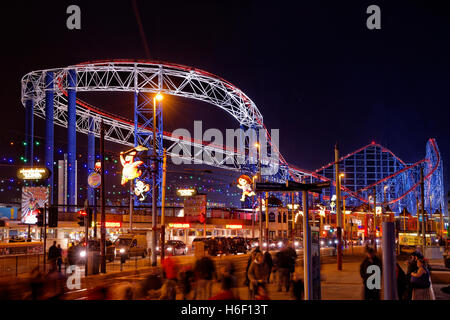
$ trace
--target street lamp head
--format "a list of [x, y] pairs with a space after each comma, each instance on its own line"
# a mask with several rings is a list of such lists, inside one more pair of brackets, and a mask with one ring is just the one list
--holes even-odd
[[257, 142], [253, 145], [257, 148], [261, 147], [259, 146], [261, 145]]
[[158, 93], [155, 97], [156, 100], [158, 101], [162, 101], [163, 99], [163, 95], [160, 93]]
[[339, 177], [341, 178], [345, 177], [345, 173], [340, 173]]

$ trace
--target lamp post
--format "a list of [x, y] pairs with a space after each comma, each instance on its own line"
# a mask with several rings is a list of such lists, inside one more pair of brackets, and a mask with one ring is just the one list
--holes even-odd
[[[260, 194], [259, 197], [260, 201], [259, 220], [259, 241], [260, 249], [262, 250], [263, 243], [262, 240], [262, 213], [263, 209], [262, 204], [262, 198]], [[258, 150], [258, 182], [262, 182], [261, 169], [261, 150], [260, 145], [257, 141], [255, 144], [255, 146]], [[266, 203], [266, 208], [268, 205], [268, 203]]]
[[338, 242], [337, 255], [337, 269], [342, 271], [342, 214], [340, 205], [341, 195], [341, 181], [339, 171], [339, 152], [337, 142], [335, 148], [335, 169], [336, 185], [336, 201], [337, 223], [337, 238]]
[[[161, 225], [160, 246], [161, 250], [160, 253], [161, 259], [161, 263], [163, 263], [165, 255], [165, 200], [166, 178], [166, 168], [167, 164], [166, 155], [166, 151], [164, 148], [163, 155], [163, 169], [162, 190], [162, 195], [161, 204], [162, 202], [161, 211]], [[188, 230], [184, 231], [188, 233]]]
[[156, 247], [157, 237], [156, 233], [157, 225], [157, 218], [156, 211], [157, 203], [156, 194], [157, 196], [156, 189], [156, 177], [158, 168], [157, 163], [156, 140], [156, 101], [160, 101], [164, 98], [159, 92], [153, 99], [153, 155], [152, 190], [152, 232], [151, 255], [151, 262], [152, 266], [156, 266], [157, 262]]

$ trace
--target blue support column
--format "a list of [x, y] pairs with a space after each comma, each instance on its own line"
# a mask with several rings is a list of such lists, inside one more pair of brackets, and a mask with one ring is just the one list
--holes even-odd
[[[26, 111], [25, 109], [26, 115], [26, 122], [25, 129], [26, 133], [25, 142], [26, 142], [25, 149], [25, 157], [29, 166], [33, 166], [33, 147], [34, 141], [33, 137], [34, 129], [34, 115], [33, 117], [34, 102], [32, 98], [28, 98], [25, 103]], [[27, 92], [33, 96], [34, 90], [32, 83], [28, 81], [27, 87]]]
[[[94, 124], [94, 119], [91, 117], [89, 117], [89, 123], [88, 144], [88, 156], [87, 163], [88, 175], [94, 171], [95, 161], [95, 145]], [[88, 201], [90, 206], [94, 206], [95, 204], [95, 189], [88, 186]]]
[[[68, 140], [68, 181], [67, 185], [68, 191], [68, 205], [76, 205], [75, 193], [76, 175], [75, 167], [76, 159], [76, 71], [72, 69], [68, 73]], [[73, 206], [70, 210], [74, 210]]]
[[46, 132], [45, 155], [45, 162], [46, 166], [51, 173], [48, 179], [48, 183], [50, 187], [50, 204], [53, 204], [53, 181], [55, 173], [53, 169], [54, 169], [54, 108], [54, 73], [50, 71], [46, 73], [45, 80], [45, 103], [46, 125]]

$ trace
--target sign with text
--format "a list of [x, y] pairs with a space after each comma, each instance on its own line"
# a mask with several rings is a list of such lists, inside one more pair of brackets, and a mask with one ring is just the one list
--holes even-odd
[[30, 167], [26, 168], [22, 168], [17, 171], [17, 175], [18, 179], [23, 180], [43, 180], [48, 178], [50, 174], [49, 170], [47, 168], [43, 167]]
[[206, 202], [207, 204], [206, 195], [198, 194], [197, 195], [185, 198], [184, 203], [184, 214], [186, 221], [191, 222], [197, 222], [204, 223], [206, 219]]

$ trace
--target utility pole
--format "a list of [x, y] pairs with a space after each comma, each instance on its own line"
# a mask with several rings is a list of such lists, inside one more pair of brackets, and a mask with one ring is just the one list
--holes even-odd
[[423, 168], [421, 165], [420, 170], [420, 176], [421, 196], [421, 205], [422, 225], [422, 235], [423, 239], [422, 248], [422, 254], [425, 255], [426, 235], [426, 230], [424, 213], [425, 209], [424, 208], [424, 181]]
[[373, 245], [376, 252], [377, 249], [377, 244], [376, 240], [377, 234], [377, 226], [376, 209], [376, 188], [374, 185], [373, 189], [373, 193], [374, 207], [373, 211], [374, 215], [374, 223], [373, 240]]
[[266, 219], [265, 228], [265, 239], [266, 237], [267, 247], [269, 244], [269, 227], [268, 210], [268, 200], [269, 196], [267, 191], [265, 194], [266, 203], [265, 214]]
[[[161, 202], [162, 200], [161, 215], [161, 225], [160, 246], [161, 250], [160, 253], [161, 259], [161, 263], [163, 263], [165, 255], [165, 200], [166, 178], [166, 168], [167, 164], [166, 155], [166, 149], [164, 149], [163, 154], [163, 167], [162, 188], [162, 197]], [[189, 230], [185, 230], [186, 233]]]
[[104, 147], [105, 141], [105, 130], [103, 121], [102, 119], [100, 130], [100, 144], [101, 178], [100, 192], [101, 202], [101, 223], [100, 236], [101, 264], [101, 272], [106, 274], [106, 227], [105, 220], [106, 222], [105, 203], [106, 199], [105, 198], [105, 186], [106, 188], [105, 179], [105, 166], [104, 168], [105, 162], [104, 160], [105, 156], [104, 151], [105, 145]]
[[130, 233], [132, 233], [133, 227], [132, 220], [134, 208], [133, 193], [134, 193], [133, 186], [133, 180], [129, 180], [129, 229]]
[[294, 244], [295, 238], [295, 218], [294, 201], [295, 193], [292, 193], [291, 204], [292, 222], [292, 231], [291, 233], [292, 241]]
[[312, 300], [313, 296], [312, 279], [312, 266], [311, 243], [311, 230], [309, 225], [308, 191], [303, 191], [303, 242], [304, 264], [304, 300]]
[[44, 244], [43, 243], [44, 248], [43, 252], [44, 252], [43, 262], [44, 266], [44, 274], [46, 270], [46, 249], [47, 231], [47, 221], [46, 217], [47, 213], [47, 203], [44, 204], [43, 223], [43, 227], [44, 225], [43, 232], [44, 232], [43, 236], [43, 240]]
[[151, 255], [151, 265], [155, 267], [157, 263], [156, 246], [157, 238], [156, 234], [157, 220], [156, 210], [157, 204], [156, 179], [158, 167], [157, 163], [156, 140], [156, 99], [154, 96], [153, 101], [153, 155], [152, 190], [152, 232]]
[[337, 238], [338, 242], [337, 255], [337, 269], [342, 271], [342, 215], [340, 203], [341, 201], [341, 187], [340, 180], [339, 163], [338, 165], [339, 159], [339, 154], [338, 145], [336, 142], [335, 147], [335, 168], [336, 190], [336, 201], [337, 223]]

